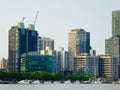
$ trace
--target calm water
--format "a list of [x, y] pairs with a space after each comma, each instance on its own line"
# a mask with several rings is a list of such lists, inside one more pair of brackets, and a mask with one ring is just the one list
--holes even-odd
[[40, 84], [36, 85], [30, 84], [25, 85], [17, 84], [0, 84], [0, 90], [120, 90], [120, 84]]

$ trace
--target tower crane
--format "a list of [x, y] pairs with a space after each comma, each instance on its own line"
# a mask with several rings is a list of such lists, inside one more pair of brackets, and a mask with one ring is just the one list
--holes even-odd
[[34, 22], [34, 26], [35, 25], [39, 12], [40, 11], [37, 11]]

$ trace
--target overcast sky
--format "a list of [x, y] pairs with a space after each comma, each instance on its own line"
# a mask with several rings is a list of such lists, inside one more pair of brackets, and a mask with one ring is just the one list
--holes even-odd
[[13, 25], [17, 25], [17, 23], [22, 21], [22, 17], [26, 17], [25, 18], [24, 22], [27, 27], [27, 24], [33, 24], [34, 22], [37, 11], [39, 11], [39, 14], [36, 23], [36, 29], [39, 33], [39, 36], [42, 36], [49, 37], [55, 40], [55, 48], [57, 51], [58, 47], [64, 47], [66, 51], [68, 48], [68, 33], [71, 29], [78, 28], [82, 28], [86, 30], [88, 32], [90, 32], [91, 44], [92, 48], [97, 50], [97, 54], [104, 54], [105, 50], [105, 39], [107, 39], [111, 37], [111, 32], [112, 11], [116, 10], [120, 10], [120, 0], [1, 0], [0, 3], [0, 59], [3, 57], [8, 58], [8, 31]]

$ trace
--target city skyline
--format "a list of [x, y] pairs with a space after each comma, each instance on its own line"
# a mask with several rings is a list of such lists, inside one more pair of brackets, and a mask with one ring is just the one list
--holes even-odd
[[[91, 33], [90, 42], [91, 40], [91, 47], [94, 49], [96, 49], [97, 54], [100, 54], [105, 52], [105, 39], [111, 37], [112, 35], [112, 11], [119, 10], [120, 8], [119, 3], [120, 1], [116, 0], [112, 0], [110, 1], [108, 0], [104, 1], [90, 0], [92, 1], [84, 0], [75, 0], [77, 1], [69, 0], [60, 0], [56, 1], [54, 0], [48, 1], [50, 0], [42, 1], [43, 0], [37, 1], [28, 0], [24, 1], [25, 0], [18, 1], [14, 0], [8, 1], [10, 0], [3, 0], [5, 1], [1, 1], [0, 5], [1, 9], [1, 19], [0, 24], [1, 22], [0, 29], [0, 37], [1, 35], [0, 41], [2, 41], [0, 48], [0, 58], [4, 57], [7, 58], [8, 58], [8, 30], [9, 30], [11, 26], [16, 25], [17, 22], [22, 21], [22, 17], [25, 17], [24, 23], [26, 24], [35, 22], [34, 21], [36, 12], [39, 11], [39, 14], [36, 23], [35, 27], [39, 34], [39, 36], [42, 36], [49, 37], [55, 40], [55, 50], [59, 48], [57, 47], [64, 47], [67, 51], [68, 47], [68, 33], [71, 29], [78, 28], [82, 28]], [[62, 39], [61, 37], [62, 35]], [[97, 35], [97, 39], [96, 37]]]

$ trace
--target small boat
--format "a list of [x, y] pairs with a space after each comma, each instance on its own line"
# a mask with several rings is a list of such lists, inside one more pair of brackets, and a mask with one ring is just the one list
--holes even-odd
[[51, 84], [51, 81], [45, 81], [44, 84]]
[[73, 83], [76, 84], [80, 84], [80, 82], [81, 81], [77, 80]]
[[30, 84], [31, 82], [31, 80], [22, 80], [17, 83], [19, 84]]
[[60, 84], [60, 81], [54, 81], [53, 84]]
[[63, 82], [66, 84], [71, 84], [71, 81], [69, 80]]
[[0, 84], [12, 84], [12, 82], [8, 81], [4, 81], [0, 80]]
[[81, 83], [86, 84], [90, 84], [90, 83], [89, 79], [88, 81], [84, 81]]
[[118, 82], [117, 81], [113, 81], [112, 84], [118, 84]]
[[93, 84], [102, 84], [102, 82], [98, 80], [96, 81], [94, 81]]
[[38, 84], [42, 83], [38, 80], [36, 80], [31, 83], [33, 84]]

